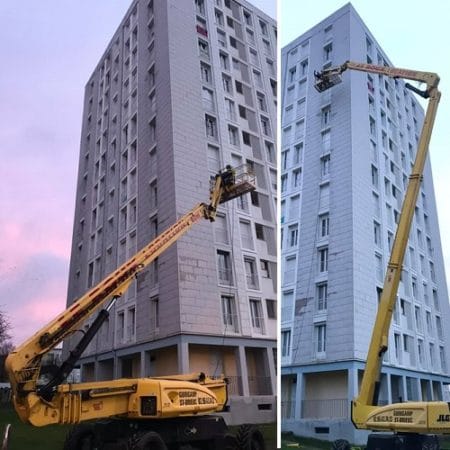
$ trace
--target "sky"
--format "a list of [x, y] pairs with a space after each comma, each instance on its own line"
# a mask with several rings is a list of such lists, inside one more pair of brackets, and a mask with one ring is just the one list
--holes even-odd
[[[65, 309], [72, 234], [84, 87], [101, 56], [130, 5], [132, 0], [0, 0], [0, 53], [1, 57], [0, 90], [0, 310], [6, 314], [12, 326], [13, 344], [20, 344]], [[277, 14], [275, 0], [252, 0], [254, 4], [273, 17]]]
[[[434, 72], [438, 73], [441, 79], [439, 87], [442, 95], [430, 144], [430, 153], [437, 204], [441, 238], [447, 277], [450, 282], [450, 209], [447, 205], [450, 186], [450, 135], [449, 131], [450, 117], [450, 54], [449, 50], [450, 38], [448, 32], [450, 13], [450, 2], [443, 0], [429, 0], [425, 2], [417, 0], [401, 0], [397, 1], [385, 0], [372, 1], [366, 0], [352, 0], [352, 4], [392, 63], [396, 67]], [[280, 44], [282, 48], [348, 2], [343, 0], [323, 0], [319, 2], [312, 2], [308, 0], [280, 0], [280, 20], [278, 25]], [[420, 100], [421, 105], [427, 105], [421, 100]]]

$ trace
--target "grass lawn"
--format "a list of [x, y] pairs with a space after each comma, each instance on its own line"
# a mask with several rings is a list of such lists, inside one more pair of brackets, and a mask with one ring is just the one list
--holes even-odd
[[2, 436], [7, 423], [11, 424], [10, 435], [10, 441], [8, 450], [60, 450], [62, 449], [66, 433], [69, 427], [65, 426], [34, 427], [30, 425], [22, 423], [13, 409], [10, 407], [0, 406], [0, 425]]
[[[8, 450], [62, 450], [66, 433], [70, 427], [58, 425], [43, 427], [34, 427], [30, 425], [22, 423], [15, 412], [11, 407], [0, 406], [0, 431], [2, 438], [6, 424], [11, 424], [10, 437], [10, 444]], [[258, 426], [265, 438], [267, 450], [276, 450], [276, 424], [265, 424]], [[238, 427], [232, 427], [231, 431], [236, 432]]]
[[322, 441], [310, 438], [301, 437], [290, 434], [282, 434], [282, 450], [293, 450], [297, 449], [304, 450], [323, 450], [325, 449], [330, 450], [331, 446], [330, 442], [326, 441]]

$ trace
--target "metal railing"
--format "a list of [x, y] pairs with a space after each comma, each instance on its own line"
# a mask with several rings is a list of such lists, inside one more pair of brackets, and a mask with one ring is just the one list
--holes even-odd
[[348, 399], [329, 399], [327, 400], [302, 400], [302, 418], [313, 418], [317, 419], [324, 418], [349, 418], [349, 403]]
[[248, 376], [249, 390], [249, 395], [272, 395], [272, 386], [270, 377], [256, 376]]
[[296, 402], [294, 401], [281, 401], [281, 417], [284, 419], [294, 419], [295, 417], [295, 410]]

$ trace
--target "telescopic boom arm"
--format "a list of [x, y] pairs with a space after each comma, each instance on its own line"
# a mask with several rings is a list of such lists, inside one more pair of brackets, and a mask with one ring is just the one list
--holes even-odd
[[[57, 423], [56, 419], [47, 419], [37, 413], [40, 404], [43, 410], [45, 403], [55, 416], [62, 416], [59, 404], [67, 403], [69, 396], [64, 397], [64, 392], [59, 393], [58, 405], [53, 401], [57, 391], [69, 389], [60, 385], [70, 373], [79, 358], [102, 324], [106, 319], [113, 304], [127, 289], [137, 274], [153, 261], [190, 229], [193, 225], [202, 219], [215, 220], [217, 207], [221, 204], [255, 189], [255, 178], [245, 165], [238, 168], [228, 166], [211, 180], [210, 200], [208, 204], [200, 203], [104, 279], [91, 289], [56, 318], [9, 354], [6, 361], [6, 369], [10, 380], [14, 405], [20, 417], [25, 421], [32, 421], [31, 416], [36, 413], [38, 424]], [[73, 332], [89, 317], [107, 303], [107, 307], [101, 310], [99, 314], [78, 344], [47, 385], [38, 388], [37, 383], [40, 373], [42, 357]], [[106, 382], [100, 387], [105, 390]]]
[[340, 75], [347, 70], [354, 70], [384, 75], [391, 78], [402, 78], [426, 83], [426, 89], [422, 91], [406, 82], [406, 87], [429, 101], [418, 145], [415, 161], [409, 179], [386, 274], [368, 352], [367, 360], [359, 394], [352, 404], [352, 420], [357, 428], [414, 432], [429, 432], [450, 433], [450, 423], [440, 420], [440, 417], [449, 417], [449, 405], [444, 402], [412, 402], [390, 405], [383, 407], [377, 406], [377, 401], [383, 357], [388, 347], [389, 330], [394, 309], [401, 275], [403, 261], [419, 192], [432, 131], [441, 94], [438, 89], [439, 77], [434, 73], [395, 68], [348, 61], [340, 66], [315, 73], [316, 81], [315, 87], [320, 93], [341, 82]]

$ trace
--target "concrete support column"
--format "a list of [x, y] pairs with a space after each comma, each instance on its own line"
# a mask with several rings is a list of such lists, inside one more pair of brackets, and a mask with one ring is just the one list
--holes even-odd
[[408, 401], [407, 394], [406, 377], [404, 376], [401, 377], [402, 394], [402, 398], [403, 402]]
[[387, 395], [388, 403], [393, 403], [392, 394], [392, 393], [391, 374], [387, 372], [386, 374], [387, 388]]
[[277, 391], [277, 380], [273, 350], [271, 347], [267, 347], [266, 349], [265, 347], [268, 370], [268, 375], [270, 376], [272, 391], [272, 395], [276, 395]]
[[417, 393], [417, 401], [421, 401], [423, 400], [422, 395], [421, 379], [419, 378], [415, 378]]
[[188, 343], [181, 340], [177, 345], [178, 367], [178, 373], [181, 374], [186, 374], [190, 372], [189, 357], [189, 345]]
[[238, 372], [241, 378], [242, 394], [244, 396], [249, 396], [249, 389], [248, 374], [246, 357], [245, 346], [239, 346], [238, 349], [238, 361], [237, 359]]
[[145, 364], [146, 360], [145, 355], [145, 351], [141, 351], [140, 354], [140, 377], [146, 377], [146, 369]]
[[113, 369], [115, 379], [121, 378], [121, 371], [120, 364], [121, 362], [119, 357], [116, 356], [118, 355], [114, 355], [114, 371]]
[[350, 403], [359, 393], [358, 378], [358, 370], [356, 367], [352, 367], [348, 369], [348, 399]]
[[302, 417], [302, 402], [304, 398], [305, 383], [304, 382], [304, 373], [299, 370], [296, 375], [296, 387], [294, 395], [295, 404], [295, 408], [294, 415], [295, 420], [300, 420]]

